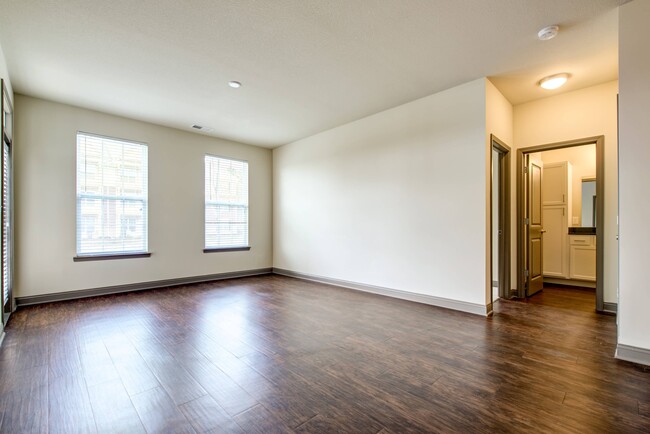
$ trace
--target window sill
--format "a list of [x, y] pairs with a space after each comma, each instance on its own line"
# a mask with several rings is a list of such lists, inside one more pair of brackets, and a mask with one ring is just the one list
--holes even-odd
[[114, 254], [104, 254], [92, 255], [76, 256], [72, 258], [74, 262], [94, 261], [103, 260], [128, 259], [133, 258], [144, 258], [152, 256], [150, 252], [144, 252], [142, 253], [136, 253]]
[[205, 253], [226, 252], [241, 251], [248, 251], [252, 248], [249, 246], [245, 246], [243, 247], [234, 247], [212, 248], [204, 248], [203, 251]]

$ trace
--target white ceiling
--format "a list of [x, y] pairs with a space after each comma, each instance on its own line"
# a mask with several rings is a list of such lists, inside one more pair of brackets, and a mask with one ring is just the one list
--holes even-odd
[[[0, 40], [16, 92], [187, 130], [194, 123], [214, 128], [211, 135], [261, 146], [278, 146], [486, 75], [514, 105], [551, 95], [534, 84], [545, 75], [567, 71], [573, 76], [562, 92], [617, 79], [618, 7], [624, 0], [141, 0], [0, 0]], [[557, 38], [542, 43], [536, 37], [537, 30], [549, 24], [559, 24], [562, 30]], [[244, 86], [237, 90], [227, 87], [228, 80], [240, 80]]]

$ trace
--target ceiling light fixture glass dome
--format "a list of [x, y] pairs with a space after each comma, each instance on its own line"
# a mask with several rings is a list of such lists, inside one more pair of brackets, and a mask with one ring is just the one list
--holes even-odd
[[538, 85], [543, 88], [549, 90], [557, 89], [566, 83], [570, 75], [567, 73], [560, 73], [562, 74], [557, 74], [545, 77], [539, 81]]

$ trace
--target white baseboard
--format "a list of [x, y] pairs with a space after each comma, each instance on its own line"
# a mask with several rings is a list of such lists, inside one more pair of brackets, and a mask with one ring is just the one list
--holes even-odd
[[395, 289], [364, 284], [343, 280], [314, 275], [277, 268], [273, 268], [273, 273], [286, 276], [347, 288], [394, 298], [396, 298], [426, 304], [469, 313], [484, 316], [488, 315], [487, 306], [483, 305], [428, 295], [409, 292]]
[[640, 364], [650, 366], [650, 350], [648, 349], [640, 348], [623, 344], [617, 344], [615, 355], [616, 358], [623, 360]]

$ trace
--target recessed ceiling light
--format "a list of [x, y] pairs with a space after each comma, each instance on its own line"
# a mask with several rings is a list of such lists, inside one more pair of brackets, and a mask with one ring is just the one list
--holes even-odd
[[193, 129], [202, 131], [207, 132], [209, 132], [213, 130], [213, 128], [208, 127], [197, 124], [194, 124], [190, 126]]
[[239, 88], [243, 85], [240, 82], [236, 81], [229, 81], [228, 85], [232, 88]]
[[556, 89], [560, 87], [566, 83], [570, 75], [567, 73], [560, 73], [562, 74], [557, 74], [549, 76], [544, 78], [539, 81], [539, 86], [545, 89], [550, 90]]
[[540, 40], [544, 41], [549, 40], [557, 36], [559, 30], [559, 26], [555, 25], [551, 25], [553, 26], [548, 26], [540, 30], [537, 35], [539, 40]]

